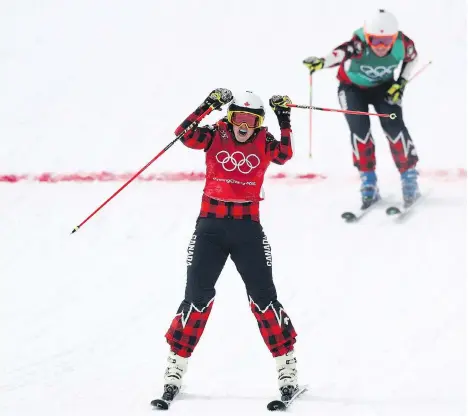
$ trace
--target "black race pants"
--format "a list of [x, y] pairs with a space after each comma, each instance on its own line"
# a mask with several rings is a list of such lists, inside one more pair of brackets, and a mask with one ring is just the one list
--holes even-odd
[[[190, 357], [203, 333], [214, 303], [215, 285], [229, 255], [234, 262], [245, 284], [251, 310], [255, 317], [264, 342], [274, 357], [283, 355], [292, 350], [296, 340], [296, 332], [289, 317], [278, 299], [272, 276], [272, 268], [271, 249], [260, 223], [250, 220], [199, 218], [188, 249], [187, 264], [187, 281], [184, 299], [180, 305], [166, 334], [166, 338], [172, 351], [183, 357]], [[240, 336], [241, 327], [230, 328], [231, 336], [224, 341], [237, 343]]]
[[[338, 95], [340, 104], [343, 109], [368, 112], [369, 104], [373, 106], [376, 112], [387, 114], [395, 113], [397, 117], [393, 120], [389, 118], [379, 117], [382, 128], [388, 140], [395, 164], [399, 171], [403, 172], [415, 166], [418, 161], [415, 147], [403, 119], [402, 109], [401, 105], [389, 104], [385, 99], [386, 93], [392, 83], [387, 83], [371, 88], [364, 89], [353, 85], [341, 83], [338, 89]], [[361, 171], [370, 171], [376, 168], [375, 145], [371, 132], [370, 118], [366, 115], [357, 115], [345, 114], [350, 131], [354, 165]]]
[[276, 289], [273, 282], [271, 248], [262, 227], [259, 222], [248, 220], [243, 220], [199, 218], [188, 249], [187, 264], [187, 281], [184, 300], [195, 305], [206, 305], [215, 295], [215, 285], [229, 256], [229, 254], [245, 284], [247, 293], [260, 308], [264, 308], [271, 302], [277, 299]]

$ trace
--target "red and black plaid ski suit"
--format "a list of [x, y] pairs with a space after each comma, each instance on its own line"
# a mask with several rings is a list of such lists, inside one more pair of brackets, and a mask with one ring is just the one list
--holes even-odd
[[[293, 349], [296, 338], [296, 332], [289, 317], [278, 300], [272, 274], [271, 248], [259, 220], [259, 203], [262, 198], [258, 195], [266, 169], [270, 162], [284, 165], [292, 156], [291, 131], [289, 122], [281, 121], [281, 140], [277, 140], [263, 128], [256, 132], [246, 145], [236, 142], [230, 125], [223, 119], [214, 125], [197, 128], [185, 134], [182, 140], [187, 147], [206, 151], [207, 177], [199, 216], [194, 233], [189, 244], [187, 259], [187, 280], [185, 296], [166, 334], [166, 338], [172, 351], [183, 357], [190, 357], [202, 335], [212, 308], [215, 296], [215, 284], [224, 267], [227, 257], [231, 257], [245, 284], [251, 309], [256, 319], [263, 339], [273, 356], [280, 356]], [[201, 106], [176, 129], [177, 135], [196, 119], [206, 108]], [[235, 326], [232, 330], [232, 342], [238, 342], [243, 329]]]

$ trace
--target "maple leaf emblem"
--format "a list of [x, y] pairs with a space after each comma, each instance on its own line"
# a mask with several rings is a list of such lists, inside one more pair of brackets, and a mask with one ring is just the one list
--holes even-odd
[[244, 106], [249, 107], [250, 105], [250, 103], [249, 102], [246, 102], [245, 101]]

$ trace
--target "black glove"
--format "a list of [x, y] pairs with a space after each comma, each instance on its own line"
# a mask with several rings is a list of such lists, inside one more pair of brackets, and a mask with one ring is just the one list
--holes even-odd
[[213, 90], [210, 94], [205, 100], [203, 104], [209, 107], [213, 106], [217, 110], [221, 110], [222, 106], [232, 101], [233, 97], [232, 92], [228, 89], [222, 88], [218, 88]]
[[290, 120], [291, 108], [286, 105], [292, 103], [291, 99], [287, 96], [279, 95], [275, 95], [270, 98], [269, 103], [270, 106], [275, 113], [278, 119], [281, 128], [290, 128]]

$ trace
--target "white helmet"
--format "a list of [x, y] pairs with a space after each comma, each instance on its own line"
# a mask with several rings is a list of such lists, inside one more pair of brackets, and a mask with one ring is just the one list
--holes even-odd
[[381, 9], [378, 12], [365, 21], [364, 26], [364, 32], [366, 35], [387, 36], [396, 36], [399, 30], [398, 22], [395, 16], [391, 13], [385, 10]]
[[[250, 91], [246, 91], [238, 94], [235, 94], [233, 100], [228, 108], [227, 117], [229, 123], [238, 125], [239, 117], [243, 117], [238, 113], [250, 113], [255, 115], [253, 119], [247, 121], [248, 127], [257, 128], [262, 126], [264, 120], [265, 114], [264, 104], [260, 97]], [[244, 114], [244, 122], [246, 116]]]
[[234, 96], [233, 100], [229, 106], [228, 111], [244, 111], [253, 113], [263, 117], [265, 116], [265, 111], [263, 102], [259, 96], [255, 94], [250, 91], [246, 91], [235, 95]]

